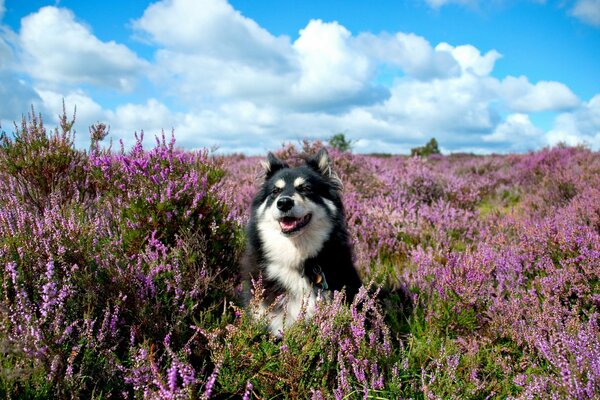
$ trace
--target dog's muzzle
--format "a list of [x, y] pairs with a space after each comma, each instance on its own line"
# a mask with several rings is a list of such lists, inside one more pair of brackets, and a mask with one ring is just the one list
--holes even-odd
[[278, 220], [282, 233], [288, 236], [294, 235], [300, 232], [311, 221], [312, 215], [309, 213], [301, 217], [293, 216], [291, 212], [295, 204], [294, 199], [288, 196], [282, 196], [277, 201], [276, 205], [278, 209], [283, 215]]

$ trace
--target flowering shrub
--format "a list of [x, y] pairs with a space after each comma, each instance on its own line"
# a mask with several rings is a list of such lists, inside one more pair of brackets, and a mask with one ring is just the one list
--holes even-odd
[[[263, 323], [239, 308], [237, 266], [249, 204], [261, 181], [260, 157], [214, 156], [205, 151], [189, 152], [178, 149], [173, 137], [159, 136], [154, 147], [145, 150], [141, 133], [132, 149], [113, 150], [100, 145], [107, 132], [102, 123], [91, 128], [92, 145], [87, 152], [74, 148], [72, 121], [63, 116], [58, 130], [46, 131], [42, 119], [31, 114], [12, 135], [2, 134], [0, 145], [0, 396], [8, 398], [338, 398], [549, 398], [584, 399], [600, 397], [600, 155], [582, 147], [558, 147], [521, 155], [493, 156], [450, 155], [421, 158], [358, 155], [331, 149], [334, 168], [344, 183], [344, 204], [356, 262], [364, 281], [373, 283], [362, 289], [351, 304], [344, 304], [344, 293], [335, 293], [330, 302], [320, 302], [312, 319], [299, 321], [277, 341], [268, 335]], [[323, 143], [304, 141], [300, 146], [284, 145], [276, 154], [294, 164], [302, 152], [313, 153]]]
[[[600, 256], [600, 155], [583, 148], [558, 148], [522, 155], [494, 156], [458, 156], [421, 158], [363, 156], [331, 151], [335, 168], [344, 183], [344, 199], [349, 230], [354, 241], [355, 258], [365, 280], [374, 279], [392, 288], [409, 289], [413, 307], [406, 306], [406, 300], [386, 305], [386, 320], [396, 338], [394, 373], [385, 376], [384, 391], [388, 397], [469, 398], [497, 397], [528, 398], [534, 397], [587, 398], [599, 396], [597, 360]], [[282, 156], [292, 159], [300, 152], [290, 145], [284, 148]], [[256, 191], [256, 182], [239, 188], [243, 192]], [[233, 159], [226, 169], [240, 171]], [[225, 177], [236, 182], [236, 174]], [[338, 360], [339, 370], [346, 360]]]
[[[103, 150], [94, 145], [89, 153], [73, 149], [71, 125], [62, 125], [62, 132], [47, 133], [40, 119], [32, 119], [12, 138], [4, 135], [0, 156], [1, 185], [0, 202], [1, 315], [0, 336], [3, 365], [0, 375], [0, 391], [9, 397], [32, 393], [43, 397], [102, 396], [114, 393], [135, 393], [142, 381], [150, 394], [150, 383], [143, 381], [144, 375], [135, 362], [146, 347], [152, 349], [147, 356], [156, 358], [151, 371], [177, 368], [165, 363], [172, 351], [183, 351], [193, 332], [193, 322], [222, 308], [227, 296], [233, 297], [236, 254], [240, 243], [238, 226], [228, 218], [229, 212], [219, 199], [215, 185], [222, 171], [204, 152], [192, 153], [179, 150], [163, 136], [151, 151], [143, 150], [141, 136], [130, 152]], [[43, 157], [45, 164], [40, 164], [36, 157]]]

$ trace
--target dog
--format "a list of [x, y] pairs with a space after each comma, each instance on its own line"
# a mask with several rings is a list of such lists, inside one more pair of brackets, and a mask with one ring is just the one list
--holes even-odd
[[257, 316], [268, 318], [270, 333], [279, 338], [283, 331], [302, 316], [310, 317], [314, 312], [317, 301], [328, 296], [333, 291], [345, 290], [346, 299], [351, 302], [362, 284], [353, 262], [353, 257], [345, 220], [345, 214], [341, 196], [342, 183], [332, 169], [328, 152], [323, 148], [314, 156], [304, 158], [303, 166], [291, 167], [270, 152], [264, 164], [264, 183], [252, 201], [250, 218], [247, 228], [247, 241], [242, 266], [242, 278], [244, 282], [246, 303], [250, 302], [252, 282], [262, 281], [262, 293], [260, 304], [252, 310]]

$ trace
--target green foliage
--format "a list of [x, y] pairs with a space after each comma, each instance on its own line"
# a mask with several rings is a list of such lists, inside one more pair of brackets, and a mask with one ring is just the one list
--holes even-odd
[[433, 154], [439, 154], [441, 153], [439, 149], [437, 139], [433, 138], [423, 146], [417, 147], [411, 149], [411, 156], [427, 157]]
[[55, 196], [55, 202], [62, 203], [74, 200], [81, 202], [92, 194], [86, 182], [85, 164], [86, 160], [84, 153], [73, 148], [75, 134], [73, 127], [75, 120], [75, 115], [69, 121], [64, 110], [60, 118], [59, 127], [49, 134], [44, 126], [41, 115], [36, 117], [33, 107], [27, 120], [24, 116], [20, 127], [15, 124], [15, 131], [12, 137], [4, 132], [0, 133], [0, 174], [14, 180], [15, 193], [21, 201], [31, 205], [40, 212], [49, 205], [51, 193]]
[[335, 134], [330, 138], [328, 142], [331, 147], [338, 150], [342, 152], [350, 151], [351, 150], [353, 145], [353, 141], [346, 138], [345, 134], [343, 133], [339, 133]]
[[520, 194], [516, 189], [512, 190], [504, 189], [502, 191], [490, 195], [483, 199], [477, 206], [477, 208], [482, 218], [488, 217], [490, 215], [505, 215], [516, 209], [520, 201]]
[[[483, 399], [487, 398], [502, 399], [517, 395], [520, 391], [513, 381], [515, 375], [525, 371], [520, 369], [519, 365], [526, 365], [528, 360], [524, 360], [522, 354], [517, 345], [509, 340], [479, 344], [471, 334], [454, 338], [441, 334], [439, 325], [433, 328], [423, 308], [416, 308], [409, 320], [410, 332], [406, 342], [406, 361], [410, 368], [405, 373], [410, 376], [419, 376], [423, 384], [415, 391], [434, 394], [436, 398], [459, 399]], [[405, 392], [406, 397], [413, 394], [414, 392]]]
[[[387, 382], [397, 378], [394, 367], [399, 355], [391, 351], [388, 334], [375, 304], [365, 290], [349, 308], [341, 303], [343, 295], [337, 294], [330, 305], [321, 305], [317, 311], [314, 319], [301, 321], [286, 330], [280, 341], [273, 341], [265, 331], [266, 321], [254, 318], [249, 313], [237, 312], [240, 316], [224, 328], [207, 334], [213, 358], [219, 366], [217, 380], [218, 392], [227, 396], [239, 395], [246, 382], [252, 382], [254, 395], [258, 398], [309, 398], [318, 391], [322, 396], [329, 397], [335, 389], [351, 398], [358, 393], [385, 393], [384, 397], [396, 398], [400, 392], [387, 387], [375, 388], [376, 382]], [[365, 335], [365, 316], [371, 319], [371, 336]], [[347, 358], [354, 361], [343, 360]]]
[[243, 387], [247, 381], [251, 381], [257, 395], [264, 398], [273, 398], [285, 393], [291, 398], [305, 398], [310, 397], [310, 388], [328, 386], [332, 378], [332, 365], [319, 365], [321, 355], [325, 350], [323, 344], [319, 342], [315, 326], [299, 326], [294, 328], [294, 332], [289, 332], [282, 341], [278, 343], [274, 342], [265, 334], [264, 325], [258, 324], [246, 316], [231, 332], [216, 355], [223, 362], [218, 381], [222, 393], [234, 394]]

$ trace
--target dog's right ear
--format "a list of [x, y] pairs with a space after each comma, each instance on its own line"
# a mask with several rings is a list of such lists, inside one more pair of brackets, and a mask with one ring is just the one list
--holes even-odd
[[269, 179], [278, 171], [285, 168], [289, 168], [288, 164], [280, 160], [271, 152], [268, 152], [267, 160], [261, 161], [264, 171], [265, 180]]

